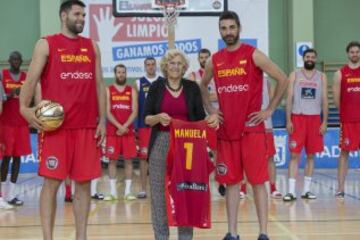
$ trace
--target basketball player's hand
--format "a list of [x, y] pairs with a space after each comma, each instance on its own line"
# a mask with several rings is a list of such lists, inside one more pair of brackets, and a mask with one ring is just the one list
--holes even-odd
[[264, 121], [270, 117], [271, 117], [272, 111], [268, 109], [264, 109], [266, 110], [263, 110], [249, 114], [248, 119], [249, 117], [249, 121], [248, 121], [250, 124], [257, 125]]
[[35, 128], [39, 131], [44, 131], [44, 128], [41, 120], [40, 120], [36, 117], [35, 112], [37, 108], [38, 107], [31, 107], [33, 108], [25, 107], [21, 107], [20, 110], [21, 115], [22, 115], [27, 122], [28, 122], [30, 126]]
[[116, 132], [117, 135], [120, 136], [121, 136], [129, 132], [129, 129], [123, 126], [122, 126], [118, 127], [118, 128]]
[[171, 118], [167, 113], [159, 113], [158, 115], [157, 113], [158, 121], [162, 126], [168, 126], [170, 124]]
[[320, 125], [320, 129], [319, 132], [322, 136], [323, 135], [326, 133], [327, 129], [327, 124], [328, 123], [324, 122]]
[[95, 138], [99, 141], [97, 141], [97, 146], [101, 146], [105, 140], [106, 134], [106, 127], [105, 122], [99, 122], [98, 126], [97, 126], [95, 134]]
[[286, 128], [289, 134], [292, 134], [294, 129], [293, 130], [293, 125], [291, 121], [290, 121], [286, 124]]
[[209, 127], [217, 129], [219, 126], [219, 118], [218, 114], [212, 114], [208, 116], [204, 119], [206, 120]]

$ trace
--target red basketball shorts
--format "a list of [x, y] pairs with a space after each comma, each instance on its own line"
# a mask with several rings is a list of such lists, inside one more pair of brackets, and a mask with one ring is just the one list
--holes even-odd
[[146, 160], [148, 156], [148, 146], [150, 138], [151, 132], [151, 128], [139, 128], [138, 131], [138, 144], [139, 148], [138, 157], [143, 160]]
[[341, 149], [345, 151], [355, 151], [360, 149], [360, 122], [351, 122], [347, 123], [341, 123], [340, 130], [340, 139], [339, 144]]
[[216, 179], [219, 183], [226, 184], [236, 184], [243, 180], [244, 171], [250, 184], [262, 184], [269, 180], [268, 171], [268, 161], [266, 157], [266, 144], [265, 133], [251, 133], [245, 132], [240, 140], [230, 141], [218, 139], [217, 148], [218, 150], [216, 162]]
[[321, 118], [320, 115], [295, 115], [294, 113], [291, 117], [293, 125], [293, 133], [289, 135], [289, 151], [292, 153], [301, 153], [302, 149], [305, 147], [306, 154], [314, 154], [320, 152], [322, 152], [324, 148], [323, 137], [320, 133]]
[[64, 180], [67, 176], [76, 181], [86, 181], [97, 178], [101, 176], [100, 151], [100, 147], [97, 146], [97, 139], [94, 138], [95, 133], [95, 129], [60, 129], [53, 132], [46, 132], [39, 134], [39, 158], [40, 162], [39, 175], [52, 178]]
[[125, 160], [131, 160], [131, 159], [136, 157], [137, 155], [135, 136], [132, 132], [131, 134], [127, 134], [122, 136], [113, 135], [109, 136], [107, 136], [106, 143], [106, 156], [111, 160], [118, 160], [120, 155], [122, 155], [123, 156]]
[[4, 150], [3, 155], [6, 156], [18, 157], [26, 155], [31, 154], [30, 135], [29, 127], [27, 126], [2, 126], [2, 134], [3, 152]]
[[273, 157], [276, 153], [276, 148], [275, 146], [273, 132], [266, 132], [265, 136], [266, 142], [266, 157], [268, 158]]

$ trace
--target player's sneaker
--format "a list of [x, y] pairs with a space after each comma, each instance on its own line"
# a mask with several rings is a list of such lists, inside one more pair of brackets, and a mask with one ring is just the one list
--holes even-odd
[[90, 197], [93, 199], [96, 200], [104, 200], [104, 195], [100, 193], [96, 193]]
[[222, 184], [220, 184], [218, 188], [218, 191], [221, 196], [225, 196], [226, 194], [226, 187]]
[[241, 199], [245, 199], [247, 195], [246, 194], [245, 192], [241, 191], [239, 193], [239, 198]]
[[344, 199], [345, 193], [343, 192], [337, 192], [335, 195], [336, 198], [340, 199]]
[[271, 197], [275, 199], [281, 199], [283, 197], [281, 193], [278, 191], [276, 190], [271, 193]]
[[9, 204], [2, 198], [0, 198], [0, 209], [11, 210], [9, 209], [14, 209], [14, 206], [13, 206]]
[[114, 196], [110, 194], [111, 195], [108, 195], [104, 197], [104, 201], [116, 201], [117, 199], [118, 198]]
[[14, 198], [7, 202], [10, 204], [14, 206], [19, 206], [23, 205], [24, 202], [23, 201], [18, 199], [19, 198], [14, 197], [16, 198]]
[[136, 200], [136, 196], [135, 196], [131, 193], [128, 194], [124, 196], [124, 200], [129, 201], [131, 201]]
[[310, 192], [307, 192], [300, 197], [303, 199], [307, 199], [312, 200], [317, 198], [316, 195]]
[[288, 193], [283, 197], [283, 201], [287, 202], [294, 201], [297, 199], [296, 196], [292, 195], [294, 194]]
[[227, 233], [223, 239], [224, 240], [240, 240], [239, 234], [237, 237], [233, 237], [230, 233]]
[[147, 196], [145, 191], [141, 191], [137, 194], [137, 198], [141, 199], [145, 199]]
[[260, 234], [258, 238], [258, 240], [269, 240], [268, 236], [265, 234]]

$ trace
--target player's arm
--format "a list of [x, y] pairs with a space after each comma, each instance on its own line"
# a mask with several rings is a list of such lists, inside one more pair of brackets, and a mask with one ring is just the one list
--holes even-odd
[[109, 88], [106, 88], [106, 114], [107, 120], [111, 123], [118, 129], [122, 129], [123, 127], [116, 119], [112, 114], [111, 112], [110, 93]]
[[292, 133], [293, 131], [293, 127], [291, 119], [292, 110], [293, 102], [293, 96], [295, 77], [295, 72], [292, 72], [289, 77], [289, 84], [287, 92], [286, 105], [286, 126], [288, 133]]
[[40, 102], [42, 98], [41, 95], [41, 86], [39, 82], [36, 86], [35, 90], [34, 101], [34, 105], [37, 106]]
[[128, 128], [134, 121], [138, 114], [138, 96], [137, 92], [133, 87], [132, 90], [132, 112], [127, 120], [123, 125], [126, 128]]
[[49, 53], [49, 47], [47, 41], [44, 39], [40, 39], [36, 44], [33, 53], [32, 59], [28, 70], [26, 79], [24, 83], [21, 88], [19, 99], [20, 105], [20, 112], [24, 118], [28, 121], [30, 125], [39, 130], [43, 130], [42, 122], [36, 118], [35, 113], [36, 107], [31, 108], [29, 107], [37, 86], [43, 70], [47, 62], [48, 57]]
[[191, 72], [186, 78], [192, 81], [193, 81], [197, 80], [195, 79], [195, 75], [194, 72]]
[[270, 117], [276, 108], [279, 104], [283, 95], [286, 90], [287, 84], [287, 78], [283, 71], [264, 54], [260, 51], [256, 49], [252, 55], [255, 65], [261, 69], [277, 82], [273, 98], [270, 101], [269, 105], [265, 110], [255, 113], [249, 114], [250, 122], [257, 124], [265, 120]]
[[106, 95], [105, 86], [102, 74], [101, 63], [101, 56], [100, 51], [96, 43], [93, 41], [94, 50], [95, 50], [96, 59], [95, 66], [96, 78], [96, 82], [97, 100], [98, 104], [99, 120], [95, 135], [95, 138], [98, 138], [98, 145], [100, 145], [104, 142], [106, 134]]
[[211, 114], [213, 113], [217, 113], [218, 111], [212, 105], [210, 99], [210, 95], [209, 91], [208, 86], [213, 77], [213, 65], [212, 60], [213, 59], [209, 58], [205, 66], [205, 71], [200, 83], [200, 87], [203, 103], [205, 108], [207, 112]]
[[325, 74], [322, 73], [322, 111], [322, 123], [320, 128], [320, 132], [323, 136], [325, 134], [327, 129], [328, 113], [328, 98], [327, 94], [328, 90], [327, 78]]
[[340, 71], [336, 71], [333, 78], [333, 84], [332, 88], [333, 92], [333, 97], [334, 103], [338, 110], [340, 110], [340, 100], [341, 94], [340, 90], [341, 80], [341, 73]]

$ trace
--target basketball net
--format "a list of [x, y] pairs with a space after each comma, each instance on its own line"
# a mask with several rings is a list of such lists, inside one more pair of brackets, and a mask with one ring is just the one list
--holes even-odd
[[177, 22], [177, 17], [178, 17], [180, 13], [177, 9], [175, 4], [164, 4], [164, 8], [163, 13], [167, 27], [168, 31], [168, 49], [174, 49], [175, 47], [175, 29]]

